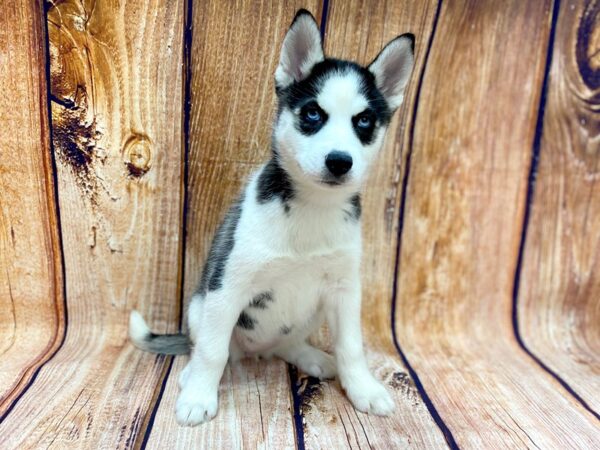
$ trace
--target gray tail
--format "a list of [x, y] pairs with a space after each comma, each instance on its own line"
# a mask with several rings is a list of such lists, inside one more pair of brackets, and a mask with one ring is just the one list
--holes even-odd
[[187, 335], [181, 334], [171, 334], [159, 335], [152, 333], [141, 315], [137, 311], [133, 310], [130, 315], [129, 328], [129, 336], [133, 343], [139, 348], [146, 351], [154, 353], [171, 355], [186, 354], [190, 353], [191, 343]]

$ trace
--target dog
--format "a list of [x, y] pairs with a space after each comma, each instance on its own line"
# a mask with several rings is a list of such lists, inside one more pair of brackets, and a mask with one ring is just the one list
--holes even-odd
[[[158, 335], [152, 333], [139, 313], [131, 311], [129, 336], [137, 348], [163, 354], [192, 354], [179, 379], [180, 392], [176, 404], [176, 418], [181, 425], [193, 426], [212, 419], [218, 410], [218, 388], [226, 363], [248, 355], [277, 356], [311, 376], [326, 379], [337, 377], [356, 410], [386, 416], [394, 410], [394, 402], [386, 389], [369, 371], [363, 349], [361, 330], [361, 191], [369, 170], [381, 147], [393, 113], [401, 104], [414, 64], [414, 35], [403, 34], [389, 42], [369, 66], [363, 67], [353, 62], [325, 57], [318, 25], [309, 11], [299, 10], [284, 39], [274, 80], [278, 106], [273, 128], [271, 158], [254, 173], [218, 228], [203, 270], [200, 284], [192, 298], [187, 313], [188, 334]], [[308, 344], [308, 337], [326, 320], [330, 329], [335, 357]]]

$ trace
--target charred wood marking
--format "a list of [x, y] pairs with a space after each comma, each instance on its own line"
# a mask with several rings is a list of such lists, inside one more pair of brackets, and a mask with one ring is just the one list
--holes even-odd
[[[107, 116], [108, 112], [103, 110], [103, 106], [106, 102], [104, 91], [112, 87], [108, 80], [96, 80], [100, 68], [95, 65], [107, 63], [100, 57], [96, 41], [100, 42], [93, 28], [89, 25], [90, 17], [82, 5], [74, 3], [68, 7], [63, 5], [62, 14], [56, 6], [51, 6], [48, 13], [48, 28], [50, 48], [50, 78], [52, 114], [53, 140], [54, 149], [60, 162], [73, 172], [77, 186], [93, 204], [97, 204], [98, 187], [109, 189], [102, 184], [103, 177], [97, 173], [100, 166], [106, 163], [108, 154], [117, 154], [118, 148], [103, 148], [98, 144], [101, 142], [108, 147], [119, 145], [114, 139], [119, 139], [118, 135], [111, 134], [105, 135], [115, 117]], [[120, 152], [123, 158], [124, 170], [129, 178], [138, 179], [147, 173], [151, 168], [153, 154], [151, 140], [147, 135], [132, 130], [125, 134]], [[65, 14], [65, 9], [72, 9], [69, 14]], [[120, 110], [114, 110], [111, 114], [117, 114]], [[90, 37], [94, 38], [94, 42], [90, 42]]]
[[101, 134], [96, 130], [96, 122], [87, 123], [85, 109], [78, 106], [70, 110], [54, 103], [52, 107], [53, 127], [53, 134], [52, 138], [54, 149], [59, 160], [73, 172], [78, 187], [95, 203], [97, 188], [97, 180], [94, 174], [93, 164], [97, 156], [95, 149]]
[[93, 92], [89, 92], [86, 80], [89, 76], [91, 62], [87, 55], [91, 49], [81, 46], [81, 38], [82, 32], [77, 25], [82, 18], [75, 14], [68, 19], [65, 15], [61, 15], [55, 7], [50, 7], [48, 16], [52, 134], [52, 143], [58, 160], [72, 171], [77, 185], [92, 203], [96, 203], [98, 184], [94, 168], [95, 161], [104, 159], [104, 153], [97, 146], [102, 135], [98, 129], [97, 122], [93, 112]]
[[414, 382], [408, 373], [398, 372], [394, 372], [387, 384], [395, 390], [399, 392], [405, 397], [411, 401], [413, 405], [417, 405], [421, 402], [421, 398], [419, 393]]
[[[304, 416], [314, 407], [314, 403], [323, 397], [323, 382], [317, 378], [301, 374], [295, 366], [289, 364], [289, 373], [294, 405], [294, 419], [296, 423], [297, 430], [305, 430], [305, 423]], [[298, 428], [300, 426], [303, 428]]]

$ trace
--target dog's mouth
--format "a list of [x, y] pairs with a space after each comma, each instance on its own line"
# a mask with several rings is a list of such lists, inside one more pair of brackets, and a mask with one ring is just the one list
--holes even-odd
[[323, 175], [320, 181], [324, 184], [334, 187], [343, 185], [348, 181], [349, 177], [345, 175], [340, 177], [335, 177], [331, 175], [327, 174], [326, 174], [324, 175]]

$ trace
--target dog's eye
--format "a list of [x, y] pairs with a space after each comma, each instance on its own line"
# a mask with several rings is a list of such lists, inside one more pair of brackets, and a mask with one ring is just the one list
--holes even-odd
[[360, 116], [357, 122], [357, 126], [361, 128], [370, 128], [372, 124], [372, 120], [370, 117], [366, 116]]
[[315, 101], [312, 101], [302, 106], [299, 112], [299, 119], [297, 125], [300, 131], [307, 135], [311, 135], [317, 133], [327, 121], [328, 117], [326, 113]]
[[310, 108], [305, 111], [305, 117], [308, 121], [313, 122], [317, 122], [321, 120], [321, 113], [315, 108]]

